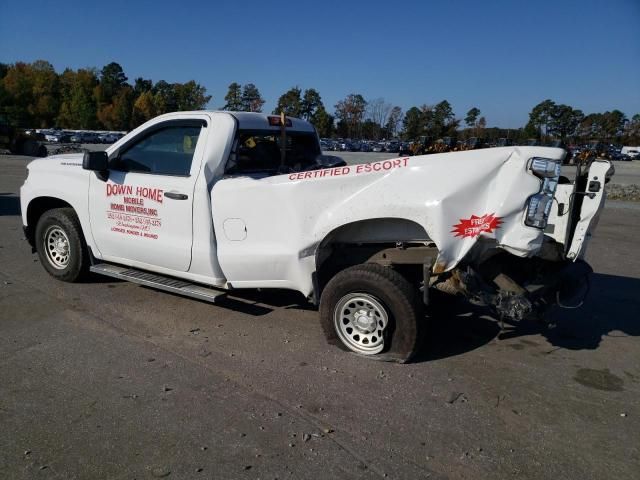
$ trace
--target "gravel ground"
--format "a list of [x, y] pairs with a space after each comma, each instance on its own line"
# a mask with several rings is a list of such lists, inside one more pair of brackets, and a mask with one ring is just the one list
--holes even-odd
[[640, 201], [640, 185], [622, 185], [614, 183], [605, 186], [607, 194], [607, 198], [611, 200], [638, 201]]
[[0, 155], [0, 473], [6, 479], [183, 478], [499, 479], [506, 478], [636, 479], [640, 470], [640, 322], [640, 258], [637, 239], [640, 235], [640, 211], [633, 202], [608, 202], [587, 255], [595, 270], [590, 295], [583, 309], [554, 312], [555, 329], [525, 322], [501, 332], [495, 320], [481, 312], [449, 303], [440, 305], [431, 318], [428, 337], [416, 362], [408, 365], [385, 364], [346, 354], [325, 344], [316, 313], [297, 296], [286, 292], [247, 292], [216, 306], [101, 277], [80, 285], [57, 282], [44, 272], [22, 237], [17, 193], [25, 174], [26, 159]]

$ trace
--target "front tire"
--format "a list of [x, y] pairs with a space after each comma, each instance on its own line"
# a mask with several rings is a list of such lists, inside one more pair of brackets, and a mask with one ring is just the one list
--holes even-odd
[[378, 359], [402, 362], [407, 362], [414, 356], [420, 345], [424, 328], [423, 308], [416, 288], [400, 274], [391, 268], [373, 264], [363, 264], [350, 267], [336, 274], [328, 283], [322, 292], [320, 304], [320, 319], [328, 341], [348, 351]]
[[57, 279], [67, 282], [75, 282], [81, 279], [87, 274], [89, 266], [88, 251], [77, 216], [72, 208], [57, 208], [45, 212], [38, 221], [35, 234], [36, 246], [40, 261], [47, 272]]

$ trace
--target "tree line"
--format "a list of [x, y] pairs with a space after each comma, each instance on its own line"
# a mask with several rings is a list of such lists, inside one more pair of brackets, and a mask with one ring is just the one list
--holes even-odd
[[192, 80], [185, 83], [171, 83], [161, 80], [155, 83], [150, 79], [136, 78], [131, 85], [121, 66], [113, 61], [99, 70], [94, 68], [66, 69], [59, 75], [48, 61], [39, 60], [32, 63], [18, 62], [12, 65], [0, 64], [0, 111], [8, 116], [10, 122], [17, 126], [46, 128], [53, 127], [85, 129], [129, 130], [160, 114], [180, 110], [196, 110], [205, 108], [212, 96], [206, 95], [206, 88]]
[[[331, 114], [316, 89], [293, 86], [279, 97], [273, 113], [302, 118], [314, 124], [320, 136], [375, 140], [397, 138], [411, 141], [422, 138], [458, 137], [462, 139], [478, 137], [490, 140], [509, 138], [517, 142], [532, 139], [543, 142], [556, 138], [566, 142], [585, 142], [591, 140], [635, 144], [640, 143], [640, 114], [629, 119], [619, 110], [585, 114], [579, 109], [547, 99], [532, 108], [526, 126], [514, 129], [488, 128], [486, 119], [478, 107], [471, 108], [463, 118], [457, 118], [448, 100], [411, 107], [406, 112], [382, 98], [366, 99], [359, 93], [352, 93], [336, 103]], [[183, 83], [154, 82], [140, 77], [130, 84], [121, 66], [113, 61], [99, 70], [92, 68], [73, 70], [67, 68], [59, 75], [48, 61], [39, 60], [32, 63], [0, 64], [0, 109], [15, 125], [42, 128], [55, 126], [63, 128], [129, 130], [162, 113], [206, 108], [212, 99], [204, 87], [193, 80]], [[256, 85], [233, 82], [229, 86], [220, 110], [260, 112], [266, 102]]]

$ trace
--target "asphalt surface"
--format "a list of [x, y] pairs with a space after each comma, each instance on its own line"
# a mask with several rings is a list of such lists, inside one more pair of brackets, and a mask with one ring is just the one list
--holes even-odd
[[60, 283], [47, 275], [22, 237], [18, 192], [25, 175], [26, 159], [2, 155], [0, 159], [0, 477], [9, 479], [284, 478], [409, 478], [491, 479], [502, 478], [623, 479], [640, 478], [640, 258], [639, 254], [640, 212], [633, 204], [611, 202], [603, 213], [587, 257], [595, 269], [590, 296], [582, 309], [554, 312], [555, 328], [523, 323], [502, 333], [494, 319], [453, 304], [441, 305], [430, 320], [429, 335], [415, 364], [387, 364], [346, 354], [325, 343], [316, 313], [299, 296], [285, 292], [253, 292], [213, 305], [102, 277], [81, 285]]

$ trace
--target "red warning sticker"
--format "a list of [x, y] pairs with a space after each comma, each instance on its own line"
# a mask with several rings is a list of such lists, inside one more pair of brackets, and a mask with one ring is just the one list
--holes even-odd
[[460, 223], [454, 225], [451, 233], [455, 233], [455, 237], [475, 237], [479, 235], [483, 232], [491, 233], [501, 226], [502, 222], [501, 217], [495, 217], [493, 213], [480, 216], [473, 215], [468, 219], [460, 219]]

